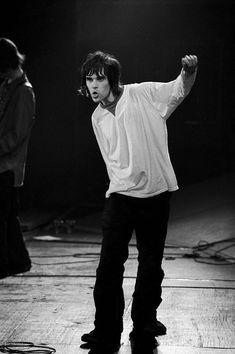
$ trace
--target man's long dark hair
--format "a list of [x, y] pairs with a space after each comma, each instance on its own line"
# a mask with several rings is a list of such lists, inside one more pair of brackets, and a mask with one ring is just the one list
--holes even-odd
[[86, 85], [86, 76], [95, 74], [98, 75], [106, 75], [110, 85], [111, 90], [114, 95], [118, 95], [120, 91], [121, 66], [118, 60], [111, 54], [106, 53], [101, 51], [97, 51], [92, 53], [89, 53], [86, 59], [81, 68], [81, 85], [79, 93], [89, 98], [89, 92]]

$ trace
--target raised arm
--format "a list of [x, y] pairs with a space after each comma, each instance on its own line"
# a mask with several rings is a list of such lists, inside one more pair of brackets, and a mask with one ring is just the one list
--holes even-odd
[[177, 79], [173, 81], [172, 90], [169, 96], [166, 106], [161, 107], [161, 116], [167, 119], [176, 108], [184, 99], [190, 91], [194, 83], [196, 76], [198, 65], [198, 59], [196, 55], [186, 55], [181, 59], [182, 67], [181, 72]]

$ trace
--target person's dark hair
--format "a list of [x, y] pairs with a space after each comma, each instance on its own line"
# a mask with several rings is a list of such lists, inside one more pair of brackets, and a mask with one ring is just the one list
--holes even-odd
[[92, 53], [89, 53], [86, 59], [81, 68], [81, 85], [79, 93], [89, 98], [89, 93], [86, 84], [86, 76], [95, 74], [98, 75], [103, 75], [107, 76], [110, 86], [112, 92], [115, 95], [119, 94], [120, 90], [121, 66], [119, 62], [113, 55], [101, 51], [97, 51]]
[[3, 38], [0, 38], [0, 72], [4, 73], [6, 72], [10, 69], [16, 69], [25, 62], [25, 55], [20, 53], [17, 48], [17, 46], [9, 39], [5, 38], [1, 37]]

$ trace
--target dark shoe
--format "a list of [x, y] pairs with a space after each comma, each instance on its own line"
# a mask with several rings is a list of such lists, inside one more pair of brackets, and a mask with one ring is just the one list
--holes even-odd
[[144, 330], [154, 335], [154, 336], [165, 335], [167, 331], [167, 329], [164, 324], [157, 320], [154, 323], [148, 324], [145, 326], [144, 325]]
[[95, 350], [97, 351], [102, 349], [105, 354], [104, 350], [111, 351], [111, 354], [112, 353], [119, 350], [120, 346], [120, 335], [116, 336], [115, 338], [111, 338], [111, 337], [107, 335], [107, 333], [102, 334], [96, 330], [93, 330], [90, 332], [82, 335], [81, 340], [86, 343], [79, 346], [84, 349], [90, 349]]
[[158, 343], [154, 335], [146, 331], [140, 331], [134, 330], [130, 333], [129, 337], [131, 345], [132, 354], [152, 354], [154, 350], [158, 345]]
[[91, 332], [83, 334], [81, 337], [81, 339], [82, 341], [87, 343], [90, 344], [98, 344], [103, 342], [103, 340], [101, 334], [96, 331], [97, 330], [92, 330]]
[[24, 264], [14, 265], [9, 267], [9, 275], [14, 275], [24, 273], [30, 270], [31, 268], [31, 263], [26, 263], [28, 264]]

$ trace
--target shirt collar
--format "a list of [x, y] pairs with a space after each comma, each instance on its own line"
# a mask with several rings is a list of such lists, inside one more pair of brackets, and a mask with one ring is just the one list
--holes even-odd
[[110, 109], [116, 106], [117, 103], [121, 97], [123, 93], [124, 89], [122, 86], [119, 94], [120, 95], [117, 95], [114, 100], [115, 101], [109, 102], [111, 103], [103, 104], [101, 101], [100, 106], [104, 109]]

